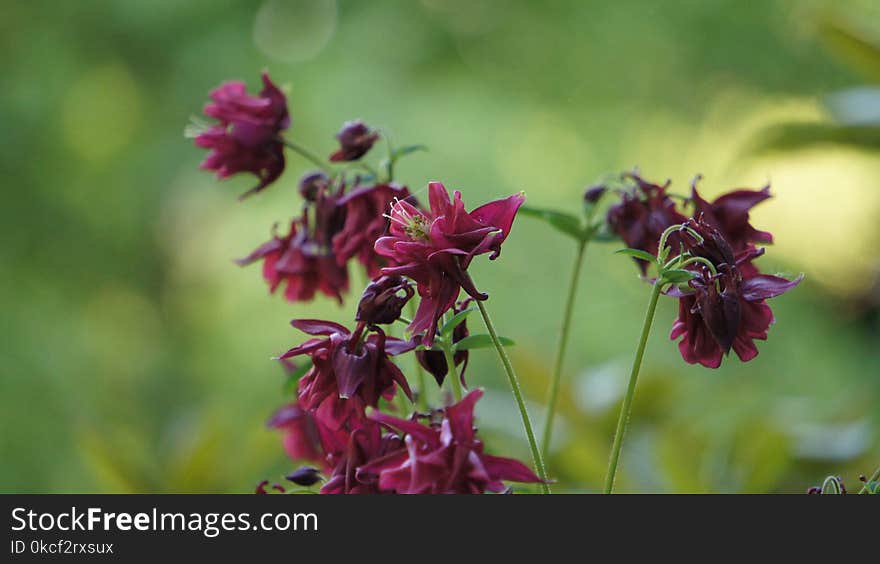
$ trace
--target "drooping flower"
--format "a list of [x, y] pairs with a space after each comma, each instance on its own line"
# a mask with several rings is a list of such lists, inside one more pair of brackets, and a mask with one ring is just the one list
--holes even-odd
[[[445, 354], [441, 351], [424, 349], [415, 351], [416, 359], [437, 381], [438, 386], [442, 386], [449, 369]], [[466, 387], [465, 374], [469, 357], [469, 351], [465, 349], [455, 351], [453, 358], [456, 367], [462, 366], [459, 375], [461, 384]], [[453, 328], [452, 339], [453, 345], [469, 336], [466, 318]], [[465, 311], [471, 302], [471, 297], [455, 305], [452, 313], [457, 314]]]
[[389, 324], [399, 319], [403, 306], [414, 296], [414, 288], [401, 276], [391, 275], [393, 276], [382, 276], [370, 283], [363, 292], [357, 311], [355, 320], [369, 325], [384, 324]]
[[267, 73], [262, 73], [263, 89], [257, 96], [248, 95], [244, 82], [232, 81], [224, 83], [210, 93], [212, 101], [205, 105], [204, 114], [219, 121], [194, 137], [196, 145], [211, 150], [199, 167], [203, 169], [216, 171], [217, 176], [222, 179], [241, 172], [250, 172], [258, 177], [260, 183], [241, 197], [261, 191], [280, 176], [285, 166], [283, 143], [278, 135], [291, 125], [285, 96], [272, 82]]
[[351, 433], [346, 448], [336, 459], [331, 475], [319, 492], [323, 494], [375, 494], [382, 493], [379, 487], [377, 476], [370, 474], [363, 474], [358, 471], [361, 466], [373, 460], [380, 460], [396, 452], [405, 452], [403, 442], [397, 434], [389, 433], [383, 434], [380, 424], [367, 419], [363, 425]]
[[283, 443], [285, 451], [291, 459], [298, 461], [306, 461], [323, 462], [326, 455], [318, 425], [312, 416], [296, 402], [280, 407], [271, 417], [266, 424], [269, 428], [283, 431]]
[[740, 252], [746, 250], [750, 244], [757, 243], [769, 244], [774, 241], [771, 233], [755, 229], [750, 223], [749, 213], [752, 207], [765, 200], [771, 198], [769, 185], [759, 190], [751, 190], [745, 189], [735, 190], [722, 195], [711, 202], [704, 200], [697, 191], [696, 180], [692, 186], [692, 193], [691, 200], [695, 206], [694, 217], [700, 218], [704, 222], [719, 230], [724, 235], [734, 252]]
[[443, 409], [442, 420], [425, 425], [415, 421], [402, 419], [378, 412], [371, 413], [371, 418], [388, 428], [403, 433], [406, 448], [391, 451], [360, 466], [356, 475], [365, 482], [371, 476], [377, 479], [378, 489], [384, 492], [403, 494], [439, 494], [446, 493], [475, 494], [487, 491], [500, 492], [505, 490], [504, 480], [519, 482], [537, 482], [541, 480], [526, 466], [517, 460], [485, 454], [482, 442], [475, 435], [473, 407], [483, 394], [482, 390], [474, 389], [459, 402]]
[[431, 182], [428, 187], [430, 210], [424, 211], [403, 200], [394, 203], [390, 214], [391, 222], [389, 235], [377, 240], [375, 247], [377, 254], [393, 259], [396, 265], [383, 268], [382, 274], [398, 274], [415, 280], [421, 299], [418, 310], [409, 329], [414, 333], [425, 332], [424, 342], [430, 346], [433, 342], [439, 318], [454, 305], [461, 288], [474, 299], [485, 300], [488, 296], [478, 291], [466, 271], [473, 257], [490, 252], [490, 259], [496, 259], [501, 251], [501, 245], [508, 236], [517, 211], [525, 197], [519, 194], [490, 202], [469, 212], [465, 211], [460, 192], [456, 191], [452, 200], [445, 187], [440, 182]]
[[380, 267], [391, 262], [385, 257], [379, 256], [374, 248], [377, 240], [388, 232], [389, 221], [386, 215], [391, 209], [393, 202], [410, 198], [410, 194], [407, 188], [392, 184], [378, 184], [358, 187], [339, 198], [338, 203], [344, 210], [344, 221], [332, 239], [333, 250], [340, 265], [355, 257], [365, 268], [369, 276], [373, 278], [379, 275]]
[[330, 160], [334, 162], [345, 161], [354, 161], [359, 159], [368, 152], [379, 137], [378, 133], [368, 127], [366, 124], [359, 120], [353, 120], [345, 123], [337, 135], [337, 138], [340, 144], [340, 148], [330, 156]]
[[298, 382], [298, 400], [303, 407], [313, 413], [319, 424], [334, 430], [345, 428], [352, 430], [358, 427], [366, 406], [377, 406], [380, 398], [393, 399], [398, 385], [411, 402], [412, 394], [404, 374], [388, 357], [412, 350], [417, 346], [415, 342], [386, 337], [384, 333], [377, 329], [369, 333], [365, 332], [365, 323], [359, 322], [354, 332], [338, 324], [328, 321], [301, 319], [290, 322], [294, 327], [308, 334], [327, 338], [313, 338], [289, 350], [278, 358], [285, 359], [307, 354], [311, 359], [313, 366]]
[[[621, 202], [610, 207], [607, 214], [607, 224], [623, 240], [627, 247], [641, 250], [656, 255], [658, 251], [659, 238], [668, 227], [685, 222], [687, 218], [677, 211], [673, 200], [666, 192], [669, 182], [661, 186], [646, 181], [636, 174], [627, 175], [636, 184], [631, 190], [623, 194]], [[635, 259], [643, 274], [647, 272], [648, 263], [640, 259]], [[677, 249], [678, 243], [677, 234], [668, 239], [673, 249]]]
[[308, 227], [302, 217], [292, 221], [287, 235], [279, 236], [274, 227], [272, 238], [245, 257], [236, 261], [242, 267], [259, 260], [263, 260], [263, 277], [269, 285], [270, 292], [274, 293], [282, 284], [286, 284], [284, 291], [284, 298], [292, 302], [313, 300], [317, 290], [342, 302], [342, 294], [348, 290], [349, 283], [346, 265], [339, 265], [336, 259], [329, 251], [326, 246], [309, 237]]
[[714, 273], [705, 265], [698, 263], [689, 267], [698, 275], [688, 283], [688, 292], [675, 288], [670, 293], [679, 298], [679, 314], [669, 337], [674, 340], [680, 337], [679, 349], [685, 361], [692, 364], [698, 363], [709, 368], [717, 368], [732, 348], [744, 363], [754, 358], [759, 353], [754, 340], [766, 340], [769, 327], [775, 320], [766, 300], [784, 293], [801, 283], [802, 276], [792, 280], [760, 273], [750, 262], [764, 253], [752, 247], [735, 256], [721, 233], [706, 223], [690, 220], [688, 225], [703, 237], [699, 243], [689, 236], [683, 237], [685, 245], [690, 254], [708, 259], [714, 265]]

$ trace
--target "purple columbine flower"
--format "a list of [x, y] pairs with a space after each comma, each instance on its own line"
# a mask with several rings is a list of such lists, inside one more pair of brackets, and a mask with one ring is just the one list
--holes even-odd
[[336, 136], [340, 144], [340, 148], [330, 156], [330, 160], [334, 162], [345, 161], [354, 161], [359, 159], [368, 152], [379, 137], [378, 133], [370, 129], [366, 124], [359, 120], [353, 120], [345, 123], [342, 128]]
[[798, 285], [804, 276], [792, 280], [760, 273], [751, 262], [764, 252], [751, 247], [735, 256], [729, 244], [720, 232], [706, 223], [690, 220], [687, 224], [704, 238], [699, 243], [689, 236], [683, 237], [686, 249], [693, 255], [705, 258], [714, 265], [715, 274], [705, 265], [697, 263], [688, 267], [699, 275], [690, 281], [687, 289], [674, 288], [669, 293], [679, 298], [679, 314], [669, 337], [674, 340], [680, 337], [679, 349], [685, 361], [692, 364], [698, 363], [709, 368], [718, 368], [724, 358], [732, 348], [743, 362], [747, 362], [759, 354], [754, 340], [767, 340], [769, 326], [774, 322], [773, 313], [765, 300], [781, 295]]
[[691, 200], [695, 207], [694, 215], [723, 233], [734, 252], [740, 252], [746, 250], [751, 243], [768, 244], [773, 243], [773, 237], [771, 233], [755, 229], [750, 223], [749, 213], [752, 207], [771, 197], [769, 184], [760, 190], [739, 189], [723, 194], [711, 202], [704, 200], [697, 191], [696, 184], [699, 177], [693, 182]]
[[305, 354], [311, 358], [313, 366], [298, 382], [298, 402], [313, 414], [318, 423], [334, 430], [345, 428], [352, 430], [360, 426], [360, 421], [364, 418], [366, 406], [377, 406], [380, 398], [392, 401], [398, 385], [412, 402], [412, 394], [405, 376], [389, 357], [407, 352], [418, 346], [415, 342], [386, 337], [384, 333], [377, 329], [367, 334], [365, 322], [359, 322], [353, 333], [343, 326], [329, 321], [298, 319], [291, 322], [294, 327], [308, 334], [323, 337], [310, 339], [282, 354], [279, 358], [286, 359]]
[[460, 192], [456, 191], [452, 200], [446, 188], [440, 182], [431, 182], [428, 187], [430, 210], [424, 211], [403, 200], [395, 202], [390, 214], [391, 222], [389, 235], [377, 240], [375, 247], [377, 253], [393, 260], [397, 265], [382, 268], [383, 274], [399, 274], [415, 280], [421, 300], [415, 317], [409, 328], [414, 333], [425, 333], [425, 344], [429, 346], [433, 343], [439, 318], [453, 307], [461, 289], [474, 299], [485, 300], [488, 296], [478, 291], [466, 271], [473, 257], [490, 252], [490, 259], [496, 259], [501, 251], [501, 245], [508, 236], [517, 211], [525, 197], [519, 194], [490, 202], [469, 212], [465, 211]]
[[342, 302], [342, 294], [348, 290], [349, 283], [346, 265], [339, 265], [335, 257], [322, 245], [310, 235], [304, 217], [291, 221], [289, 233], [281, 237], [273, 227], [272, 238], [245, 257], [236, 261], [242, 267], [261, 260], [263, 264], [263, 276], [269, 286], [270, 292], [274, 293], [280, 286], [285, 285], [284, 294], [285, 299], [292, 302], [307, 301], [313, 299], [317, 290]]
[[[623, 240], [627, 247], [641, 250], [656, 255], [658, 251], [659, 238], [668, 227], [685, 222], [687, 218], [676, 210], [675, 203], [666, 192], [669, 182], [661, 186], [646, 181], [636, 174], [627, 174], [626, 176], [635, 182], [635, 186], [629, 191], [623, 194], [621, 202], [610, 207], [607, 214], [607, 221], [610, 228]], [[640, 259], [635, 259], [643, 274], [647, 272], [648, 263]], [[674, 250], [677, 249], [679, 239], [677, 234], [668, 239]]]
[[375, 477], [379, 491], [402, 494], [437, 494], [446, 493], [473, 494], [505, 491], [504, 481], [525, 482], [541, 482], [539, 478], [525, 465], [513, 459], [486, 454], [482, 443], [476, 436], [474, 425], [474, 406], [483, 394], [482, 390], [476, 389], [467, 394], [461, 401], [444, 409], [440, 421], [424, 425], [412, 420], [405, 420], [375, 411], [370, 417], [386, 427], [404, 434], [405, 448], [391, 451], [360, 466], [357, 475], [363, 480]]
[[408, 188], [392, 184], [377, 184], [357, 187], [339, 198], [338, 203], [344, 210], [344, 221], [332, 238], [333, 249], [339, 263], [342, 264], [355, 257], [364, 267], [371, 278], [379, 276], [381, 267], [391, 264], [390, 258], [379, 256], [375, 249], [375, 242], [388, 232], [389, 221], [386, 215], [390, 210], [394, 202], [411, 198]]
[[210, 93], [211, 101], [204, 107], [204, 114], [220, 122], [197, 134], [195, 141], [196, 145], [211, 150], [200, 165], [202, 169], [216, 171], [217, 176], [222, 179], [241, 172], [248, 172], [258, 176], [259, 183], [242, 197], [261, 191], [277, 179], [285, 168], [284, 153], [280, 133], [289, 127], [290, 121], [285, 95], [274, 85], [267, 73], [262, 73], [263, 89], [257, 96], [247, 95], [245, 83], [238, 81], [225, 82]]

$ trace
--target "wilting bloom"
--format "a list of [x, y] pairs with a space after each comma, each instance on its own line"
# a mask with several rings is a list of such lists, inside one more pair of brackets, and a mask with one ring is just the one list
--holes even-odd
[[351, 161], [358, 160], [370, 150], [375, 142], [379, 137], [378, 133], [372, 130], [365, 124], [358, 120], [345, 123], [337, 135], [337, 138], [340, 144], [340, 149], [335, 152], [330, 156], [330, 160], [335, 162], [342, 161]]
[[259, 260], [263, 260], [263, 277], [269, 285], [270, 292], [274, 293], [282, 284], [286, 284], [284, 295], [288, 301], [307, 301], [312, 299], [317, 291], [334, 298], [341, 302], [343, 293], [348, 290], [348, 274], [345, 265], [339, 265], [335, 258], [325, 246], [310, 238], [307, 227], [302, 219], [296, 219], [291, 222], [289, 233], [284, 236], [279, 236], [273, 227], [272, 239], [260, 246], [249, 255], [236, 261], [239, 265], [244, 266]]
[[[436, 350], [417, 350], [415, 354], [419, 363], [437, 380], [438, 386], [442, 386], [449, 369], [444, 352]], [[459, 375], [462, 385], [466, 387], [465, 374], [469, 357], [469, 351], [465, 349], [456, 351], [453, 356], [455, 367], [462, 366]], [[452, 340], [454, 344], [469, 336], [466, 318], [453, 329]], [[455, 305], [453, 311], [455, 315], [466, 310], [472, 299], [469, 298]]]
[[389, 433], [383, 434], [379, 424], [367, 419], [363, 425], [351, 433], [346, 449], [337, 457], [334, 467], [329, 479], [321, 489], [320, 494], [373, 494], [382, 493], [378, 486], [378, 478], [371, 474], [363, 474], [358, 471], [359, 467], [373, 460], [380, 460], [396, 452], [405, 452], [403, 442], [397, 434]]
[[400, 317], [402, 308], [414, 296], [414, 290], [409, 282], [401, 276], [391, 275], [393, 276], [382, 276], [369, 284], [364, 291], [359, 303], [355, 319], [371, 325], [392, 323]]
[[[666, 193], [669, 183], [662, 186], [648, 182], [635, 174], [627, 175], [636, 183], [633, 189], [623, 194], [621, 202], [609, 208], [607, 215], [608, 226], [626, 243], [627, 247], [642, 250], [654, 255], [658, 252], [659, 238], [668, 227], [685, 222], [687, 218], [676, 210], [674, 200]], [[635, 259], [644, 274], [647, 269], [648, 263], [640, 259]], [[673, 249], [677, 249], [678, 243], [677, 234], [668, 239]]]
[[695, 207], [694, 216], [722, 232], [734, 252], [742, 252], [752, 243], [773, 243], [772, 233], [755, 229], [749, 222], [749, 210], [759, 203], [771, 197], [768, 185], [760, 190], [749, 190], [745, 189], [737, 190], [724, 194], [711, 202], [704, 200], [698, 193], [695, 182], [692, 188], [692, 201]]
[[390, 257], [397, 265], [382, 268], [383, 274], [399, 274], [416, 281], [421, 301], [410, 328], [413, 333], [425, 332], [425, 343], [430, 346], [433, 342], [439, 318], [454, 305], [461, 289], [475, 299], [484, 300], [489, 296], [478, 291], [466, 271], [472, 259], [479, 254], [491, 253], [489, 259], [496, 259], [501, 251], [501, 245], [508, 235], [517, 211], [525, 197], [519, 194], [490, 202], [469, 212], [465, 211], [460, 192], [455, 191], [452, 201], [444, 185], [438, 182], [431, 182], [428, 187], [430, 210], [424, 211], [403, 200], [394, 203], [391, 212], [390, 234], [376, 241], [375, 249], [382, 256]]
[[761, 274], [750, 262], [763, 252], [751, 248], [736, 256], [719, 231], [706, 224], [690, 220], [689, 225], [704, 238], [700, 243], [688, 236], [683, 238], [690, 254], [708, 259], [715, 266], [716, 274], [700, 263], [691, 267], [698, 276], [689, 282], [689, 290], [684, 292], [676, 288], [671, 293], [679, 298], [679, 315], [673, 326], [670, 339], [681, 338], [679, 349], [685, 361], [692, 364], [697, 363], [710, 368], [717, 368], [732, 348], [743, 362], [749, 361], [759, 354], [754, 340], [766, 340], [769, 327], [775, 320], [766, 300], [784, 293], [796, 286], [803, 276], [790, 280], [775, 276]]
[[264, 73], [262, 77], [264, 88], [257, 96], [247, 95], [245, 83], [237, 81], [226, 82], [211, 92], [211, 101], [204, 107], [204, 113], [220, 122], [197, 134], [195, 144], [211, 150], [199, 167], [208, 170], [214, 170], [221, 179], [240, 172], [251, 172], [259, 178], [259, 183], [243, 196], [260, 191], [277, 179], [284, 170], [285, 162], [280, 132], [289, 127], [290, 120], [285, 96]]
[[377, 240], [387, 233], [389, 224], [387, 215], [395, 201], [411, 198], [408, 189], [391, 183], [357, 187], [347, 194], [340, 197], [337, 203], [344, 211], [344, 221], [332, 238], [333, 249], [339, 263], [343, 264], [352, 258], [356, 258], [365, 268], [372, 279], [378, 276], [380, 267], [389, 263], [388, 259], [378, 255], [374, 247]]
[[402, 494], [431, 494], [450, 493], [473, 494], [489, 491], [500, 492], [505, 490], [503, 480], [519, 482], [540, 482], [539, 478], [526, 466], [517, 460], [485, 454], [482, 442], [476, 437], [473, 409], [484, 393], [480, 390], [473, 390], [459, 402], [446, 408], [440, 421], [425, 425], [412, 420], [405, 420], [375, 411], [371, 417], [385, 426], [403, 434], [406, 448], [390, 452], [384, 456], [371, 460], [359, 468], [357, 475], [363, 480], [370, 476], [378, 477], [378, 490]]
[[309, 487], [321, 481], [321, 477], [320, 470], [316, 468], [307, 466], [303, 466], [286, 476], [287, 480], [304, 487]]
[[417, 343], [386, 337], [382, 331], [365, 334], [365, 323], [360, 322], [354, 332], [338, 324], [328, 321], [299, 319], [291, 322], [293, 326], [308, 334], [327, 338], [313, 338], [281, 355], [282, 359], [308, 354], [314, 366], [299, 380], [298, 400], [303, 407], [313, 413], [319, 424], [334, 430], [346, 427], [352, 430], [363, 417], [365, 406], [377, 406], [380, 398], [393, 399], [397, 384], [411, 401], [412, 394], [405, 377], [398, 367], [389, 359], [389, 355], [396, 355], [414, 349]]

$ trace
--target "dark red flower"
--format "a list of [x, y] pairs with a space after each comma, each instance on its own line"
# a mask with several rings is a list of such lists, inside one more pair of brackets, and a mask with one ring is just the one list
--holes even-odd
[[470, 392], [459, 402], [444, 409], [442, 420], [425, 425], [412, 420], [405, 420], [376, 411], [370, 417], [387, 427], [403, 434], [406, 448], [393, 450], [360, 466], [357, 475], [365, 482], [369, 476], [376, 477], [380, 491], [403, 494], [439, 494], [446, 493], [475, 494], [487, 491], [500, 492], [505, 490], [503, 480], [519, 482], [540, 482], [539, 478], [525, 465], [518, 461], [486, 454], [482, 443], [476, 436], [474, 425], [474, 406], [484, 393], [478, 389]]
[[375, 494], [382, 493], [378, 484], [378, 477], [371, 474], [358, 472], [361, 466], [373, 460], [380, 460], [396, 452], [405, 452], [403, 441], [396, 435], [392, 433], [382, 434], [380, 424], [367, 419], [363, 425], [351, 433], [346, 448], [337, 458], [331, 476], [319, 492], [323, 494]]
[[359, 426], [357, 422], [363, 418], [365, 406], [377, 406], [380, 398], [393, 399], [398, 384], [411, 401], [412, 394], [405, 377], [398, 367], [389, 359], [389, 355], [396, 355], [414, 349], [417, 343], [388, 337], [377, 329], [373, 333], [365, 334], [365, 323], [360, 322], [354, 332], [332, 321], [306, 320], [292, 320], [293, 326], [308, 334], [326, 337], [311, 339], [279, 356], [284, 359], [306, 354], [311, 358], [313, 366], [298, 382], [298, 400], [303, 407], [313, 413], [316, 420], [332, 430], [344, 428], [353, 429]]
[[[685, 222], [687, 218], [676, 210], [675, 203], [666, 192], [669, 182], [662, 186], [648, 182], [636, 174], [625, 175], [636, 183], [630, 191], [623, 193], [621, 202], [610, 207], [607, 214], [608, 225], [624, 242], [628, 247], [645, 251], [656, 256], [660, 237], [668, 227]], [[647, 271], [648, 263], [640, 259], [635, 259], [643, 274]], [[674, 250], [678, 248], [678, 236], [674, 235], [668, 239]]]
[[754, 340], [766, 340], [769, 327], [775, 320], [766, 300], [784, 293], [796, 286], [803, 277], [790, 280], [775, 276], [761, 274], [750, 262], [763, 252], [750, 247], [734, 257], [730, 247], [719, 231], [704, 223], [690, 220], [688, 224], [704, 238], [699, 243], [689, 236], [683, 237], [687, 249], [693, 255], [708, 259], [715, 267], [715, 274], [705, 265], [699, 263], [688, 267], [697, 273], [697, 277], [688, 283], [689, 290], [684, 292], [675, 287], [670, 293], [679, 298], [679, 314], [669, 337], [674, 340], [680, 337], [679, 349], [685, 361], [692, 364], [697, 363], [710, 368], [717, 368], [732, 348], [743, 362], [754, 358], [759, 353]]
[[771, 197], [769, 185], [760, 190], [739, 189], [722, 195], [712, 202], [705, 201], [698, 193], [695, 181], [692, 187], [692, 201], [695, 207], [694, 216], [709, 224], [723, 233], [734, 252], [744, 251], [751, 243], [763, 243], [768, 244], [774, 241], [771, 233], [755, 229], [749, 222], [749, 210], [759, 203]]
[[372, 279], [379, 275], [380, 267], [389, 263], [388, 259], [379, 256], [374, 248], [376, 241], [388, 231], [389, 221], [387, 217], [395, 201], [411, 198], [408, 189], [391, 183], [357, 187], [347, 194], [339, 198], [338, 203], [344, 210], [344, 221], [332, 239], [333, 249], [339, 263], [343, 264], [352, 258], [356, 258], [365, 268]]
[[260, 246], [249, 255], [236, 261], [239, 265], [244, 266], [259, 260], [263, 260], [263, 277], [269, 285], [270, 292], [274, 293], [280, 285], [285, 284], [284, 297], [289, 301], [310, 301], [318, 290], [342, 303], [342, 294], [348, 290], [348, 273], [345, 265], [339, 265], [335, 257], [331, 254], [326, 246], [309, 237], [308, 228], [303, 219], [296, 219], [291, 222], [289, 234], [280, 237], [273, 227], [272, 239]]
[[310, 412], [302, 408], [297, 401], [277, 409], [267, 422], [267, 427], [283, 431], [283, 444], [286, 452], [293, 461], [311, 461], [325, 463], [327, 454], [337, 451], [341, 448], [340, 443], [345, 444], [345, 437], [319, 424]]
[[381, 273], [403, 275], [416, 281], [421, 301], [410, 328], [413, 333], [425, 332], [425, 343], [430, 346], [433, 342], [439, 318], [453, 306], [461, 289], [475, 299], [484, 300], [489, 296], [478, 291], [466, 271], [472, 259], [479, 254], [490, 253], [490, 260], [499, 257], [502, 244], [508, 235], [518, 209], [525, 199], [519, 194], [490, 202], [469, 212], [465, 211], [460, 192], [455, 191], [452, 201], [444, 185], [432, 181], [428, 186], [430, 210], [424, 211], [403, 200], [396, 202], [392, 208], [390, 234], [377, 240], [375, 247], [377, 254], [392, 258], [397, 265], [383, 268]]
[[400, 276], [394, 275], [390, 276], [382, 276], [370, 283], [363, 292], [357, 311], [355, 320], [364, 322], [369, 325], [382, 324], [389, 324], [399, 319], [403, 306], [414, 296], [414, 290], [408, 281]]
[[221, 179], [240, 172], [251, 172], [259, 178], [258, 185], [246, 193], [242, 197], [262, 190], [277, 179], [284, 170], [285, 162], [280, 132], [289, 127], [290, 121], [285, 95], [272, 83], [267, 73], [263, 73], [262, 78], [264, 87], [258, 96], [247, 95], [245, 83], [237, 81], [225, 82], [210, 93], [211, 101], [204, 107], [204, 113], [220, 122], [197, 134], [195, 144], [210, 151], [199, 167], [208, 170], [214, 170]]
[[358, 160], [370, 150], [375, 142], [379, 137], [378, 133], [372, 130], [360, 120], [353, 120], [345, 123], [337, 135], [337, 138], [340, 144], [340, 149], [335, 152], [330, 156], [330, 160], [335, 162], [344, 161], [351, 161]]
[[[445, 355], [442, 351], [422, 349], [415, 352], [418, 361], [437, 381], [438, 387], [442, 385], [449, 370]], [[453, 357], [455, 367], [462, 366], [459, 375], [462, 385], [466, 388], [465, 375], [470, 352], [466, 349], [456, 351]], [[466, 318], [454, 328], [452, 336], [453, 344], [458, 342], [469, 336]], [[467, 309], [471, 302], [469, 298], [455, 305], [453, 309], [455, 315]]]

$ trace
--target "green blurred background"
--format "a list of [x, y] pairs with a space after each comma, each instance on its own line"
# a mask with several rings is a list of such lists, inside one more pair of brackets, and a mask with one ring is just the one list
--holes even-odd
[[[728, 359], [718, 371], [685, 365], [668, 336], [676, 304], [662, 303], [648, 350], [618, 484], [624, 491], [801, 492], [829, 473], [842, 474], [851, 488], [880, 462], [880, 387], [878, 334], [880, 211], [880, 97], [870, 85], [880, 83], [880, 6], [869, 0], [744, 2], [736, 0], [619, 1], [351, 0], [3, 2], [0, 23], [0, 161], [3, 177], [0, 301], [0, 490], [7, 492], [246, 492], [261, 478], [277, 479], [292, 467], [264, 419], [284, 401], [281, 370], [268, 358], [303, 338], [286, 323], [296, 316], [350, 320], [354, 304], [339, 308], [328, 300], [292, 305], [268, 295], [257, 268], [240, 269], [231, 262], [267, 238], [271, 225], [297, 211], [296, 180], [306, 165], [294, 156], [280, 185], [241, 204], [235, 198], [253, 183], [251, 177], [219, 182], [196, 168], [203, 155], [181, 132], [219, 81], [237, 77], [255, 88], [263, 68], [289, 91], [293, 138], [328, 155], [341, 122], [358, 117], [390, 131], [398, 143], [425, 143], [431, 149], [402, 161], [400, 178], [418, 192], [433, 178], [463, 191], [469, 205], [525, 189], [530, 205], [578, 210], [582, 188], [605, 175], [638, 165], [650, 179], [672, 178], [674, 190], [685, 194], [691, 177], [702, 172], [706, 194], [772, 182], [775, 197], [754, 212], [756, 226], [773, 231], [778, 242], [760, 262], [767, 271], [807, 274], [799, 289], [773, 301], [778, 321], [753, 363]], [[648, 293], [629, 260], [612, 254], [619, 244], [590, 247], [576, 312], [552, 467], [560, 491], [596, 491], [601, 485], [618, 406]], [[519, 343], [512, 351], [539, 422], [574, 245], [525, 216], [519, 219], [499, 262], [478, 261], [473, 268], [501, 331]], [[517, 414], [491, 351], [474, 351], [469, 381], [489, 389], [479, 414], [490, 452], [528, 457]]]

